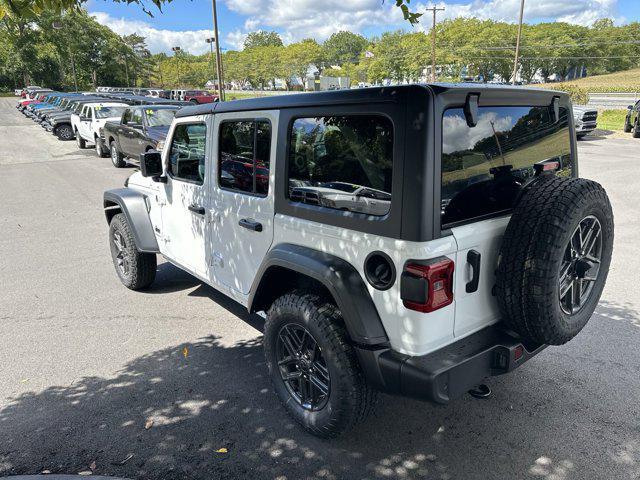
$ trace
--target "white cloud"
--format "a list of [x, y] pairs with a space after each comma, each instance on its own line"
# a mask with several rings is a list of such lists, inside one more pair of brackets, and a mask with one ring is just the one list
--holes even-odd
[[[545, 19], [585, 25], [590, 25], [596, 20], [604, 17], [613, 18], [620, 22], [622, 18], [618, 17], [616, 10], [618, 0], [530, 0], [525, 3], [524, 20], [529, 21]], [[475, 17], [481, 19], [489, 19], [514, 23], [518, 21], [521, 0], [474, 0], [468, 3], [451, 4], [445, 1], [423, 3], [416, 10], [424, 12], [425, 7], [431, 7], [435, 5], [439, 7], [444, 7], [445, 11], [439, 13], [439, 19], [447, 19], [461, 17]], [[428, 29], [431, 24], [430, 18], [424, 17], [421, 28]]]
[[91, 15], [95, 17], [98, 22], [107, 26], [120, 35], [126, 35], [136, 33], [146, 38], [146, 42], [149, 49], [152, 53], [158, 53], [162, 52], [172, 54], [172, 47], [179, 46], [185, 51], [194, 54], [202, 54], [209, 51], [209, 46], [204, 39], [214, 36], [212, 30], [197, 30], [177, 31], [158, 29], [146, 22], [142, 21], [129, 20], [122, 18], [115, 18], [104, 12], [92, 12]]
[[380, 27], [395, 28], [406, 25], [403, 21], [401, 12], [392, 0], [388, 0], [383, 3], [379, 0], [226, 0], [227, 7], [233, 11], [249, 17], [244, 26], [245, 33], [260, 27], [267, 29], [275, 29], [280, 32], [284, 42], [288, 43], [310, 37], [323, 41], [334, 33], [342, 30], [361, 32], [368, 27]]

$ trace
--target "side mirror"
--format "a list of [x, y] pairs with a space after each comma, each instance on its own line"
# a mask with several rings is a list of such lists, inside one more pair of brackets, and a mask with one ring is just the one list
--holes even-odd
[[631, 110], [635, 107], [633, 105], [629, 105], [628, 104], [627, 109]]
[[160, 152], [154, 151], [152, 150], [147, 152], [140, 154], [140, 170], [143, 177], [153, 177], [160, 176], [163, 172], [162, 164], [162, 160]]

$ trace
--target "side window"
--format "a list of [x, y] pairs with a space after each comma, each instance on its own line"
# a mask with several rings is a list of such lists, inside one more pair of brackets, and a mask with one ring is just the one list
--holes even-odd
[[206, 125], [203, 123], [195, 124], [180, 124], [176, 125], [173, 136], [169, 156], [169, 171], [174, 179], [198, 183], [202, 185], [204, 181], [205, 169]]
[[218, 180], [221, 187], [227, 189], [266, 196], [269, 188], [270, 151], [271, 143], [271, 123], [266, 120], [245, 120], [241, 121], [226, 121], [221, 124], [219, 139], [219, 153]]
[[142, 110], [140, 109], [134, 109], [132, 113], [131, 122], [129, 122], [135, 125], [142, 125], [143, 121], [142, 120]]
[[290, 136], [288, 171], [289, 195], [290, 201], [305, 203], [340, 210], [379, 216], [387, 215], [391, 207], [391, 196], [393, 153], [393, 125], [390, 119], [381, 115], [349, 115], [306, 118], [299, 118], [294, 121]]
[[88, 119], [92, 119], [93, 117], [93, 108], [91, 107], [87, 107], [86, 115]]
[[123, 115], [122, 122], [123, 124], [127, 124], [131, 122], [131, 111], [132, 110], [126, 109]]

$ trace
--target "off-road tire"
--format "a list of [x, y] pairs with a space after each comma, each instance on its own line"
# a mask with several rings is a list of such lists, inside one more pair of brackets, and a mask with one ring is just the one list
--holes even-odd
[[116, 168], [125, 168], [126, 164], [124, 157], [118, 150], [117, 145], [114, 140], [110, 145], [110, 155], [112, 163]]
[[76, 142], [79, 149], [85, 149], [86, 147], [86, 141], [82, 138], [77, 130], [75, 132]]
[[96, 154], [99, 158], [103, 158], [107, 156], [109, 154], [108, 153], [105, 148], [104, 144], [101, 138], [97, 137], [95, 137], [95, 148]]
[[[613, 241], [613, 213], [605, 190], [596, 182], [577, 178], [565, 179], [546, 174], [520, 198], [505, 232], [498, 261], [496, 295], [504, 323], [524, 338], [539, 344], [561, 345], [567, 342], [580, 332], [593, 314], [605, 284], [610, 264]], [[594, 216], [601, 223], [601, 244], [600, 267], [595, 281], [584, 303], [576, 313], [568, 314], [561, 308], [559, 278], [567, 247], [579, 224], [589, 216]]]
[[[354, 350], [350, 344], [340, 311], [333, 303], [316, 295], [299, 291], [295, 291], [284, 295], [276, 300], [269, 309], [265, 326], [264, 346], [267, 365], [276, 393], [287, 411], [301, 426], [314, 435], [325, 438], [335, 437], [364, 421], [374, 408], [377, 398], [377, 392], [369, 386], [362, 372]], [[310, 332], [320, 349], [325, 360], [330, 377], [330, 392], [325, 406], [321, 410], [313, 411], [306, 409], [291, 395], [281, 376], [276, 354], [277, 339], [282, 327], [290, 324], [302, 326]]]
[[630, 122], [628, 122], [625, 118], [625, 121], [623, 129], [624, 133], [630, 133], [632, 129], [632, 126]]
[[[151, 285], [155, 279], [157, 266], [157, 259], [155, 254], [139, 252], [136, 247], [134, 237], [125, 215], [121, 213], [114, 215], [110, 223], [109, 234], [109, 241], [112, 258], [116, 272], [122, 283], [128, 288], [132, 290], [139, 290], [144, 289]], [[129, 267], [127, 272], [123, 272], [118, 263], [118, 248], [114, 237], [119, 234], [124, 241], [124, 243], [122, 251]]]
[[640, 138], [640, 120], [637, 120], [631, 131], [633, 138]]

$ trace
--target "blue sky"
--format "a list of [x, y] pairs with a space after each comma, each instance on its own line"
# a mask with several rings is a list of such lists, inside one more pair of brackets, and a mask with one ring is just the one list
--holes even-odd
[[[399, 10], [393, 6], [394, 0], [318, 0], [218, 0], [218, 14], [222, 48], [239, 49], [247, 33], [259, 29], [278, 31], [286, 43], [309, 37], [322, 41], [335, 31], [348, 30], [370, 36], [389, 30], [412, 27], [402, 20]], [[138, 33], [145, 36], [152, 52], [167, 51], [177, 44], [191, 53], [204, 53], [208, 47], [204, 40], [210, 33], [212, 23], [211, 4], [209, 0], [174, 0], [159, 11], [147, 0], [146, 4], [154, 13], [154, 17], [147, 16], [137, 4], [114, 3], [110, 0], [89, 0], [86, 7], [101, 22], [121, 34]], [[525, 0], [525, 22], [560, 21], [589, 25], [597, 18], [608, 17], [620, 23], [640, 20], [640, 0]], [[413, 9], [419, 11], [434, 4], [446, 7], [440, 18], [450, 18], [459, 16], [485, 18], [516, 22], [520, 0], [448, 0], [435, 2], [415, 0], [411, 4]], [[425, 17], [418, 29], [428, 29], [431, 20]]]

